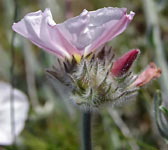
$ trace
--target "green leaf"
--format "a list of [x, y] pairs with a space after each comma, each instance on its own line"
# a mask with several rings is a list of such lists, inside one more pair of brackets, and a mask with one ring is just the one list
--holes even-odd
[[165, 118], [163, 118], [164, 116], [162, 114], [162, 110], [160, 108], [162, 101], [161, 92], [158, 90], [157, 90], [155, 95], [154, 98], [154, 108], [155, 118], [156, 124], [160, 133], [162, 137], [168, 140], [168, 124], [166, 120], [165, 122]]

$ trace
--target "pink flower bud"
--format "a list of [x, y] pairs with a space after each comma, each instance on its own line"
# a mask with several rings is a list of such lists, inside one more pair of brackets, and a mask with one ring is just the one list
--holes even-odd
[[133, 84], [135, 86], [140, 87], [146, 84], [151, 81], [151, 80], [155, 78], [159, 78], [161, 74], [161, 72], [162, 72], [160, 68], [156, 68], [158, 67], [154, 64], [156, 63], [151, 62], [150, 64], [145, 71], [143, 71], [135, 81]]
[[133, 50], [132, 50], [126, 53], [121, 57], [116, 60], [113, 65], [112, 70], [112, 74], [117, 77], [119, 77], [123, 75], [127, 72], [128, 72], [128, 71], [132, 65], [134, 61], [135, 61], [137, 57], [140, 52], [140, 51], [139, 49], [135, 49]]

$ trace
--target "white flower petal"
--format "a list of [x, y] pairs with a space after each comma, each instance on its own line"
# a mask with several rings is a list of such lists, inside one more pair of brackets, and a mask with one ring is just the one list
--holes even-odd
[[[11, 129], [11, 117], [10, 113], [11, 113], [10, 105], [11, 87], [10, 85], [4, 82], [0, 82], [0, 145], [9, 145], [13, 143], [13, 137]], [[20, 91], [16, 89], [15, 88], [13, 92], [14, 96], [14, 114], [15, 122], [14, 120], [15, 128], [15, 135], [18, 136], [21, 131], [22, 131], [24, 127], [24, 123], [27, 117], [27, 115], [29, 107], [28, 101], [26, 95], [24, 94]]]

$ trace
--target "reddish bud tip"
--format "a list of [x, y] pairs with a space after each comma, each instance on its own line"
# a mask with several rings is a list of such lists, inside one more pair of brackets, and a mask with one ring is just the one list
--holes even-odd
[[152, 61], [145, 71], [142, 72], [138, 77], [133, 84], [135, 86], [139, 87], [144, 85], [151, 81], [151, 80], [155, 78], [159, 78], [161, 74], [161, 72], [162, 72], [160, 68], [157, 68], [157, 67]]
[[129, 70], [133, 63], [136, 59], [138, 55], [140, 52], [140, 50], [139, 49], [136, 49], [132, 50], [126, 53], [121, 57], [116, 60], [113, 65], [112, 70], [112, 74], [117, 77], [119, 77], [123, 75]]

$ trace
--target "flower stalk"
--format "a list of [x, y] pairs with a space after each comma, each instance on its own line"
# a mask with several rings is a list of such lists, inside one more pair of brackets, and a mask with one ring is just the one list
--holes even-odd
[[82, 147], [83, 145], [82, 150], [92, 150], [92, 146], [91, 131], [91, 119], [92, 113], [89, 111], [85, 111], [87, 112], [83, 112], [82, 117]]

